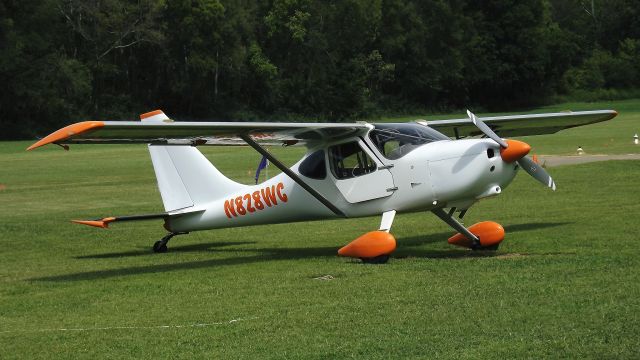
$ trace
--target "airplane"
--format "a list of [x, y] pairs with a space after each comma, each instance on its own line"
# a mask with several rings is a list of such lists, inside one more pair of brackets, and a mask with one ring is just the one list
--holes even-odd
[[[156, 214], [105, 217], [92, 220], [71, 220], [77, 223], [106, 229], [111, 223], [162, 218], [168, 234], [152, 246], [155, 253], [168, 251], [167, 244], [174, 236], [202, 230], [325, 219], [381, 216], [380, 228], [362, 235], [338, 250], [338, 255], [360, 259], [366, 263], [385, 263], [396, 248], [396, 240], [390, 232], [396, 214], [429, 211], [458, 232], [448, 239], [448, 243], [474, 250], [496, 250], [506, 235], [504, 229], [499, 223], [483, 221], [466, 228], [461, 222], [468, 210], [479, 200], [500, 195], [521, 168], [545, 186], [555, 191], [557, 185], [541, 165], [527, 156], [532, 148], [524, 142], [503, 137], [550, 134], [566, 129], [609, 120], [617, 115], [616, 110], [606, 110], [499, 116], [479, 118], [468, 110], [466, 118], [443, 120], [420, 120], [404, 123], [374, 123], [362, 122], [340, 123], [230, 122], [181, 122], [172, 120], [160, 109], [140, 115], [140, 121], [86, 121], [72, 124], [56, 131], [29, 146], [30, 150], [49, 144], [57, 144], [68, 150], [68, 144], [121, 144], [142, 143], [148, 146], [165, 212]], [[257, 185], [240, 184], [224, 176], [197, 148], [198, 146], [249, 145], [283, 172]], [[306, 146], [306, 154], [290, 168], [285, 165], [264, 147], [273, 144]]]

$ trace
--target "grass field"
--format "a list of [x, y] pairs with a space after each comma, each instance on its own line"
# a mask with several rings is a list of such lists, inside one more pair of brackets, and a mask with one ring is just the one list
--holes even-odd
[[[199, 232], [173, 239], [167, 254], [153, 254], [149, 247], [165, 233], [158, 221], [114, 225], [108, 231], [69, 224], [69, 219], [156, 212], [163, 211], [147, 149], [143, 146], [73, 146], [68, 153], [52, 145], [27, 154], [28, 142], [0, 143], [0, 321], [0, 358], [380, 358], [639, 358], [640, 265], [638, 235], [640, 161], [605, 162], [548, 169], [558, 184], [558, 192], [550, 192], [522, 173], [500, 197], [478, 203], [465, 218], [467, 224], [490, 219], [503, 224], [508, 234], [498, 253], [485, 255], [450, 247], [445, 240], [453, 231], [430, 214], [398, 215], [392, 231], [398, 240], [398, 249], [387, 265], [375, 266], [336, 256], [336, 249], [379, 225], [379, 218], [326, 221]], [[640, 100], [603, 104], [563, 104], [546, 110], [613, 108], [621, 113], [614, 121], [550, 136], [527, 139], [539, 154], [573, 153], [578, 142], [590, 153], [640, 153], [631, 143], [632, 134], [640, 131]], [[207, 156], [234, 179], [249, 182], [260, 157], [247, 148], [207, 148]], [[303, 149], [272, 149], [291, 163]]]

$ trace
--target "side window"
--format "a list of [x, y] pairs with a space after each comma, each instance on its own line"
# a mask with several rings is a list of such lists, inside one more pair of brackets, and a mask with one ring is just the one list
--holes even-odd
[[301, 162], [299, 166], [299, 173], [309, 178], [321, 180], [326, 178], [326, 165], [325, 158], [323, 150], [318, 150], [313, 153]]
[[377, 165], [356, 142], [350, 142], [329, 147], [328, 151], [331, 170], [334, 176], [338, 179], [345, 179], [359, 176], [373, 172], [377, 169]]

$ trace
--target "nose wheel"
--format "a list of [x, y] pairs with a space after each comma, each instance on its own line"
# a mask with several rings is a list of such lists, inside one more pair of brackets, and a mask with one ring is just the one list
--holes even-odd
[[494, 251], [498, 249], [499, 245], [504, 238], [504, 229], [500, 224], [490, 221], [486, 221], [475, 224], [468, 228], [464, 226], [452, 217], [453, 212], [447, 214], [442, 208], [432, 209], [433, 213], [460, 233], [449, 238], [448, 242], [451, 244], [468, 248], [475, 250], [483, 250]]
[[497, 251], [499, 247], [500, 244], [499, 243], [494, 245], [488, 246], [481, 246], [473, 248], [472, 249], [472, 250], [479, 251]]
[[175, 236], [177, 235], [188, 234], [186, 233], [174, 233], [172, 232], [163, 237], [161, 240], [155, 242], [152, 248], [154, 253], [164, 253], [168, 251], [167, 243]]

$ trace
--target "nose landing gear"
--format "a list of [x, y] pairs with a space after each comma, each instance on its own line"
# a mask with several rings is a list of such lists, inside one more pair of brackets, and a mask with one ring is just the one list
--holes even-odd
[[468, 229], [456, 220], [449, 214], [446, 213], [442, 208], [432, 210], [433, 213], [448, 224], [453, 228], [459, 232], [448, 239], [448, 243], [455, 245], [469, 248], [473, 250], [497, 250], [501, 242], [504, 238], [504, 228], [499, 224], [489, 221], [482, 222], [472, 225]]

